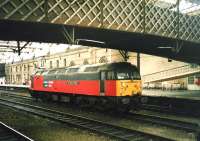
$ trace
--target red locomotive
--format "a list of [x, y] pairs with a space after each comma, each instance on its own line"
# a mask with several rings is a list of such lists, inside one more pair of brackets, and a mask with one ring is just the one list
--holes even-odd
[[125, 62], [119, 62], [117, 63], [102, 64], [92, 65], [74, 66], [70, 67], [56, 69], [42, 70], [37, 71], [32, 77], [31, 80], [30, 94], [34, 97], [44, 99], [49, 99], [62, 101], [69, 102], [94, 104], [98, 103], [104, 105], [110, 105], [114, 106], [129, 105], [131, 100], [129, 99], [135, 96], [141, 95], [141, 78], [137, 68], [133, 65], [129, 63]]

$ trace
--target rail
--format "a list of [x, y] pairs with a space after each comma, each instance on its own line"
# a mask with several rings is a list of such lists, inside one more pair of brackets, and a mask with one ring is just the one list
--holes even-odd
[[[143, 114], [135, 112], [129, 112], [131, 113], [126, 113], [128, 114], [124, 117], [128, 117], [129, 119], [133, 119], [138, 120], [143, 122], [147, 122], [150, 123], [148, 122], [154, 123], [165, 126], [181, 129], [185, 130], [192, 131], [196, 132], [199, 128], [199, 125], [196, 123], [188, 122], [175, 119], [168, 118], [160, 116], [151, 115]], [[12, 94], [13, 93], [8, 93], [10, 98], [11, 97], [30, 101], [34, 100], [33, 99], [29, 97], [25, 96], [21, 96]]]
[[172, 140], [167, 138], [139, 131], [118, 126], [100, 121], [76, 115], [75, 115], [64, 113], [49, 109], [31, 105], [19, 102], [17, 102], [0, 98], [0, 104], [3, 105], [27, 112], [36, 115], [60, 122], [65, 123], [69, 125], [85, 129], [102, 134], [118, 139], [126, 141], [133, 140], [156, 140], [160, 141], [161, 140], [165, 141]]
[[[199, 124], [196, 122], [191, 122], [180, 119], [168, 118], [164, 116], [152, 115], [143, 114], [135, 112], [131, 111], [133, 112], [128, 113], [125, 115], [122, 116], [124, 117], [133, 120], [138, 120], [138, 121], [150, 123], [157, 124], [159, 125], [168, 127], [186, 131], [193, 132], [195, 133], [196, 137], [198, 137], [200, 129]], [[174, 112], [173, 107], [174, 107], [172, 103], [172, 105], [171, 108], [166, 105], [165, 109], [160, 109], [162, 107], [158, 106], [154, 105], [151, 105], [155, 107], [156, 106], [156, 111], [159, 110], [159, 108], [163, 113], [166, 108], [166, 112], [169, 113], [173, 114], [177, 112], [178, 114], [177, 108]], [[29, 97], [26, 97], [15, 95], [11, 92], [8, 92], [10, 98], [11, 97], [22, 99], [22, 98], [29, 101], [30, 100], [34, 100]], [[146, 109], [147, 105], [143, 104], [142, 108]], [[169, 102], [169, 106], [171, 102], [170, 103], [168, 100], [167, 104]], [[194, 105], [198, 104], [194, 102]], [[189, 108], [192, 109], [196, 109], [194, 108]], [[194, 114], [190, 114], [188, 115], [192, 115]], [[172, 111], [169, 110], [172, 109]], [[160, 102], [163, 103], [165, 102]], [[189, 105], [191, 104], [186, 104]], [[158, 101], [160, 101], [159, 99]], [[184, 103], [186, 103], [185, 101]], [[148, 106], [150, 106], [149, 104]], [[177, 107], [176, 105], [175, 107]], [[196, 111], [195, 113], [197, 113]]]
[[34, 140], [28, 137], [12, 128], [0, 121], [0, 132], [1, 130], [0, 139], [2, 140], [6, 140], [21, 141], [34, 141]]

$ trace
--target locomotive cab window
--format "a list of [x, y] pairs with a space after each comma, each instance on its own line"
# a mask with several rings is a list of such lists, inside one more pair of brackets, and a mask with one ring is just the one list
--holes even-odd
[[137, 71], [133, 71], [123, 70], [125, 71], [121, 70], [119, 71], [117, 71], [117, 79], [122, 80], [135, 79], [141, 79], [141, 78], [138, 72]]
[[115, 80], [115, 72], [113, 71], [108, 71], [107, 74], [107, 80]]
[[140, 80], [141, 78], [141, 77], [138, 71], [134, 71], [133, 73], [132, 71], [132, 79], [136, 79]]
[[131, 78], [129, 73], [125, 72], [121, 71], [123, 72], [117, 72], [117, 79], [121, 80], [122, 79], [130, 79]]

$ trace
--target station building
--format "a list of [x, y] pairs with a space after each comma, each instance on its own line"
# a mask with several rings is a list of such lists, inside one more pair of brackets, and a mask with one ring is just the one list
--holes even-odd
[[11, 84], [28, 84], [31, 75], [39, 68], [48, 68], [46, 69], [65, 67], [71, 66], [88, 64], [105, 63], [116, 61], [122, 61], [124, 57], [120, 57], [120, 55], [117, 50], [106, 49], [94, 48], [84, 47], [80, 47], [78, 48], [72, 49], [68, 49], [64, 52], [59, 53], [51, 54], [50, 53], [44, 56], [39, 57], [26, 60], [24, 60], [17, 62], [13, 62], [8, 64], [7, 63], [5, 67], [6, 77], [6, 83]]
[[[80, 48], [67, 49], [63, 52], [52, 54], [48, 53], [47, 55], [39, 57], [34, 57], [30, 59], [26, 60], [22, 60], [18, 62], [13, 62], [5, 65], [5, 70], [6, 78], [5, 82], [8, 84], [17, 84], [22, 85], [20, 84], [28, 85], [30, 80], [30, 76], [39, 68], [47, 68], [47, 69], [64, 67], [89, 64], [104, 63], [124, 61], [124, 59], [118, 50], [110, 49], [106, 49], [90, 47], [78, 47]], [[140, 72], [142, 76], [149, 74], [163, 71], [186, 65], [188, 65], [187, 63], [171, 60], [165, 58], [157, 57], [149, 55], [141, 54], [140, 57]], [[200, 84], [196, 83], [196, 78], [200, 75], [196, 74], [198, 75], [193, 75], [189, 77], [185, 77], [160, 83], [152, 83], [149, 87], [156, 88], [167, 87], [165, 88], [180, 87], [186, 89], [200, 89]], [[129, 57], [127, 61], [133, 64], [137, 65], [137, 53], [129, 52], [128, 55]]]

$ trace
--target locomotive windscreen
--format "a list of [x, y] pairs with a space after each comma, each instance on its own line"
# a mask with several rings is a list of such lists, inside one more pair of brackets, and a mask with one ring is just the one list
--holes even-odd
[[137, 79], [135, 80], [140, 80], [141, 79], [140, 75], [138, 71], [123, 70], [118, 70], [117, 73], [117, 79], [120, 80], [129, 80], [129, 79], [134, 80]]

